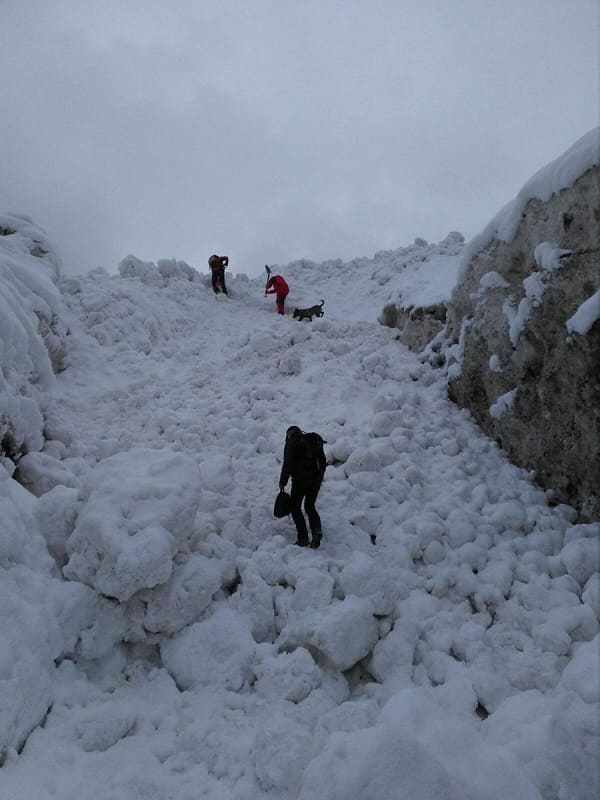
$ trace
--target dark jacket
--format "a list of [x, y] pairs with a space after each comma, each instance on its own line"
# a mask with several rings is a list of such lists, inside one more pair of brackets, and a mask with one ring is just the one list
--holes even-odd
[[214, 272], [223, 269], [228, 266], [228, 260], [229, 260], [227, 256], [222, 256], [212, 255], [208, 260], [209, 265], [210, 269]]
[[310, 485], [321, 482], [324, 476], [326, 465], [325, 455], [321, 452], [316, 459], [307, 459], [307, 450], [302, 433], [299, 431], [287, 439], [284, 450], [284, 455], [279, 484], [284, 487], [291, 476], [293, 481], [306, 485]]

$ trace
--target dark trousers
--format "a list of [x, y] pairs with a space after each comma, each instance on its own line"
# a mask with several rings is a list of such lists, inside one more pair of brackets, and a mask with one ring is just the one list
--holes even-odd
[[283, 294], [277, 293], [276, 296], [276, 303], [278, 311], [278, 314], [284, 314], [284, 305], [287, 294]]
[[292, 479], [291, 494], [291, 499], [292, 507], [291, 514], [297, 529], [298, 540], [302, 542], [308, 542], [308, 536], [306, 523], [301, 508], [302, 502], [304, 499], [304, 508], [308, 517], [311, 533], [321, 535], [321, 522], [320, 517], [315, 507], [315, 503], [321, 486], [321, 479], [308, 483]]
[[225, 277], [224, 268], [222, 267], [217, 269], [212, 270], [212, 287], [216, 295], [220, 291], [227, 294], [225, 283]]

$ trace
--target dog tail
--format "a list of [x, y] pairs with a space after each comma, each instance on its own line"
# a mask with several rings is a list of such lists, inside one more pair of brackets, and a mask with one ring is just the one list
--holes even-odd
[[324, 300], [322, 299], [321, 299], [320, 305], [322, 308], [324, 304]]

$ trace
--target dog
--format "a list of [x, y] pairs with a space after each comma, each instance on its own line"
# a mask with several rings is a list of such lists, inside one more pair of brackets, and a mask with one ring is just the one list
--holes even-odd
[[320, 304], [316, 304], [308, 308], [295, 308], [293, 313], [293, 317], [299, 320], [306, 319], [312, 320], [313, 316], [322, 317], [324, 314], [323, 308], [324, 300], [321, 300]]

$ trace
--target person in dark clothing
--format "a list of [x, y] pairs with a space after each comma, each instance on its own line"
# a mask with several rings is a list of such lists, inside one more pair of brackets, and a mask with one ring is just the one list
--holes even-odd
[[284, 489], [290, 476], [292, 480], [291, 493], [292, 515], [297, 531], [297, 546], [309, 546], [307, 527], [301, 507], [303, 500], [311, 531], [310, 547], [319, 548], [322, 536], [321, 521], [315, 504], [326, 469], [326, 462], [322, 445], [323, 441], [317, 433], [304, 434], [298, 426], [292, 426], [287, 429], [283, 461], [279, 483], [280, 489]]
[[226, 295], [228, 294], [225, 283], [224, 269], [228, 266], [229, 261], [227, 256], [220, 256], [213, 254], [208, 258], [208, 263], [212, 273], [212, 285], [214, 293], [217, 294], [222, 291]]

